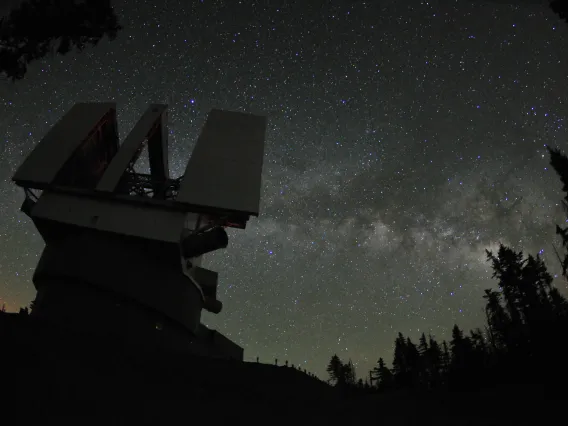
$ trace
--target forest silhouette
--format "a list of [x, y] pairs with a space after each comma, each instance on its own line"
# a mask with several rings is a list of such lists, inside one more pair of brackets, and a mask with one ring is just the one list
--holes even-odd
[[[94, 410], [92, 402], [104, 396], [109, 401], [120, 401], [128, 421], [137, 413], [144, 422], [163, 423], [165, 413], [172, 413], [172, 401], [180, 399], [179, 412], [187, 416], [187, 401], [198, 401], [197, 405], [241, 398], [254, 403], [252, 411], [248, 405], [242, 417], [246, 419], [260, 407], [268, 407], [273, 413], [281, 413], [284, 400], [290, 408], [309, 400], [308, 405], [315, 409], [329, 387], [291, 365], [274, 366], [257, 363], [233, 363], [160, 353], [147, 355], [142, 351], [129, 352], [121, 347], [119, 341], [100, 340], [98, 336], [63, 333], [58, 338], [47, 326], [30, 322], [34, 306], [21, 308], [16, 320], [5, 313], [5, 307], [0, 308], [0, 341], [4, 366], [3, 387], [9, 382], [11, 395], [26, 401], [28, 412], [46, 419], [45, 414], [53, 412], [52, 400], [65, 401], [67, 411], [75, 410], [91, 417], [96, 414], [108, 421], [109, 404], [102, 404]], [[399, 333], [395, 340], [393, 357], [390, 364], [381, 357], [370, 373], [370, 382], [357, 377], [351, 360], [343, 361], [336, 355], [332, 356], [327, 368], [330, 383], [343, 395], [354, 396], [371, 393], [399, 395], [399, 390], [474, 390], [512, 383], [539, 383], [561, 392], [568, 373], [565, 363], [565, 338], [568, 316], [568, 302], [558, 289], [542, 258], [500, 244], [498, 251], [486, 253], [498, 286], [480, 294], [485, 304], [486, 324], [468, 332], [454, 324], [450, 340], [439, 341], [433, 336], [424, 334], [412, 337]], [[24, 78], [29, 64], [54, 54], [62, 55], [94, 46], [106, 36], [112, 41], [122, 29], [110, 1], [88, 0], [31, 0], [24, 2], [8, 16], [0, 20], [0, 75], [14, 82]], [[549, 149], [550, 163], [560, 177], [565, 195], [563, 202], [568, 214], [568, 158], [559, 149]], [[568, 278], [568, 227], [555, 226], [564, 252], [558, 255], [563, 277]], [[549, 6], [562, 19], [568, 21], [567, 1], [553, 0]], [[136, 400], [136, 407], [130, 409], [124, 402], [124, 394]], [[140, 406], [154, 407], [156, 417], [150, 417]], [[234, 420], [234, 413], [225, 405], [222, 413]], [[29, 401], [31, 384], [34, 394], [43, 396]], [[330, 403], [321, 412], [335, 414]], [[532, 408], [536, 411], [546, 411], [535, 402]], [[518, 407], [506, 407], [510, 416]], [[395, 405], [396, 416], [405, 414]], [[499, 401], [487, 400], [487, 405], [497, 405]], [[411, 404], [405, 398], [403, 411]], [[287, 409], [291, 416], [297, 417], [293, 410]]]
[[[387, 391], [397, 389], [473, 389], [493, 386], [504, 383], [544, 383], [559, 384], [568, 376], [565, 364], [564, 340], [568, 323], [568, 301], [553, 284], [553, 278], [539, 254], [534, 257], [501, 244], [496, 253], [486, 250], [487, 259], [493, 270], [492, 278], [497, 280], [497, 289], [485, 289], [484, 294], [486, 323], [483, 328], [477, 328], [467, 333], [456, 324], [452, 327], [451, 340], [438, 342], [433, 336], [422, 333], [417, 344], [399, 332], [394, 343], [394, 355], [390, 369], [381, 357], [370, 373], [370, 382], [356, 379], [352, 362], [342, 362], [337, 355], [333, 355], [327, 367], [329, 382], [339, 388], [358, 391]], [[563, 205], [568, 216], [568, 158], [560, 150], [548, 148], [551, 165], [561, 179], [564, 194]], [[564, 253], [563, 257], [556, 251], [564, 279], [568, 278], [568, 227], [556, 226], [556, 234], [560, 236]]]
[[13, 9], [6, 17], [0, 19], [0, 73], [13, 82], [23, 79], [27, 72], [27, 66], [34, 61], [42, 59], [49, 55], [65, 55], [75, 49], [80, 52], [86, 48], [95, 46], [106, 36], [112, 41], [116, 39], [118, 32], [123, 28], [119, 23], [110, 0], [29, 0], [21, 3], [18, 8]]

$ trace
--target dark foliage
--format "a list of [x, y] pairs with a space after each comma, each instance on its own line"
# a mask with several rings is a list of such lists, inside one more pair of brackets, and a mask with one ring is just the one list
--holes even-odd
[[[550, 155], [550, 164], [555, 170], [559, 176], [563, 186], [562, 189], [565, 193], [563, 201], [563, 205], [568, 215], [568, 158], [560, 152], [560, 150], [547, 147]], [[568, 267], [568, 228], [563, 228], [557, 225], [556, 226], [556, 234], [561, 236], [562, 244], [565, 253], [562, 259], [558, 254], [562, 267], [563, 274], [566, 278]]]
[[[431, 389], [446, 386], [456, 389], [488, 386], [517, 379], [539, 381], [547, 377], [557, 379], [568, 375], [560, 358], [561, 344], [558, 337], [565, 333], [567, 320], [567, 301], [552, 284], [552, 279], [539, 255], [526, 257], [501, 244], [497, 253], [487, 252], [488, 261], [492, 263], [493, 275], [498, 281], [498, 290], [485, 290], [487, 324], [484, 330], [477, 328], [467, 335], [455, 324], [449, 344], [444, 341], [441, 345], [431, 336], [421, 335], [418, 347], [400, 333], [396, 339], [392, 371], [385, 367], [383, 360], [379, 360], [379, 366], [373, 370], [375, 377], [389, 377], [388, 370], [394, 379], [387, 387], [378, 379], [376, 388], [380, 390], [395, 388]], [[540, 365], [540, 369], [526, 369], [527, 365]]]
[[[384, 391], [395, 389], [472, 389], [510, 383], [538, 383], [548, 386], [555, 386], [568, 378], [568, 370], [565, 366], [563, 337], [568, 329], [568, 301], [553, 284], [553, 279], [539, 255], [526, 255], [501, 244], [496, 253], [486, 252], [493, 271], [492, 277], [497, 280], [497, 289], [484, 290], [486, 327], [472, 330], [467, 334], [455, 324], [452, 330], [451, 341], [438, 343], [433, 336], [420, 335], [417, 346], [400, 332], [395, 340], [392, 369], [387, 368], [382, 357], [370, 374], [375, 390]], [[565, 193], [564, 202], [568, 215], [568, 158], [558, 150], [549, 149], [552, 166], [559, 175]], [[568, 262], [568, 228], [557, 227], [557, 232], [561, 237], [565, 256], [559, 259], [566, 279]], [[342, 363], [337, 357], [334, 362]]]
[[[0, 72], [13, 81], [21, 79], [26, 75], [28, 63], [54, 53], [64, 55], [74, 48], [81, 52], [86, 46], [95, 46], [106, 34], [112, 41], [116, 38], [118, 31], [122, 29], [112, 8], [110, 0], [29, 0], [22, 3], [20, 7], [14, 10], [4, 19], [0, 19]], [[55, 42], [59, 42], [56, 49]]]
[[[357, 382], [355, 371], [354, 367], [351, 360], [346, 363], [342, 362], [340, 358], [336, 355], [333, 355], [328, 365], [326, 370], [329, 376], [328, 382], [338, 387], [342, 387], [355, 386]], [[363, 384], [362, 379], [360, 383], [361, 387]]]
[[550, 3], [550, 7], [554, 13], [556, 13], [560, 18], [565, 20], [568, 24], [568, 2], [565, 0], [552, 0]]

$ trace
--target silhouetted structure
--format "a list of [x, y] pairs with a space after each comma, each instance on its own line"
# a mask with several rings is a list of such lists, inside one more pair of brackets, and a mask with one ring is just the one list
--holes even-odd
[[[75, 105], [46, 135], [18, 169], [12, 180], [25, 189], [26, 198], [21, 208], [33, 221], [46, 244], [33, 278], [38, 293], [30, 316], [79, 330], [119, 336], [127, 343], [152, 342], [165, 347], [188, 350], [194, 353], [243, 360], [243, 349], [200, 323], [202, 308], [218, 314], [223, 306], [217, 298], [217, 273], [200, 267], [202, 255], [228, 245], [225, 227], [245, 228], [248, 217], [259, 214], [260, 188], [266, 118], [242, 113], [213, 110], [209, 115], [183, 177], [175, 179], [169, 177], [167, 139], [167, 105], [151, 105], [119, 147], [115, 105], [111, 103], [81, 103]], [[150, 174], [136, 173], [133, 167], [145, 147], [149, 152]]]

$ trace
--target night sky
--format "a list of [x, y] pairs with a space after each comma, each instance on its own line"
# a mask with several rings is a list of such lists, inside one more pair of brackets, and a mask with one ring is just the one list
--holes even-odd
[[[92, 49], [33, 63], [23, 81], [0, 83], [0, 301], [11, 311], [30, 303], [36, 293], [30, 280], [44, 245], [30, 220], [19, 210], [24, 193], [9, 180], [19, 164], [54, 123], [78, 101], [117, 102], [121, 140], [150, 103], [170, 104], [170, 161], [174, 177], [181, 175], [208, 112], [215, 107], [269, 116], [260, 218], [252, 218], [246, 230], [229, 230], [229, 248], [209, 256], [205, 266], [220, 272], [219, 297], [225, 308], [218, 316], [204, 313], [204, 322], [244, 346], [246, 360], [289, 361], [322, 376], [332, 353], [353, 361], [363, 377], [381, 355], [390, 363], [394, 338], [399, 330], [416, 341], [422, 331], [444, 339], [455, 322], [466, 329], [484, 325], [482, 290], [495, 285], [483, 250], [496, 248], [499, 241], [530, 253], [542, 252], [553, 274], [559, 269], [552, 250], [555, 223], [563, 223], [561, 183], [550, 167], [545, 145], [565, 147], [566, 123], [568, 27], [544, 5], [515, 6], [467, 1], [256, 1], [163, 1], [122, 1], [115, 3], [120, 22], [125, 28], [114, 42], [105, 40]], [[566, 294], [566, 284], [558, 277], [554, 282]]]

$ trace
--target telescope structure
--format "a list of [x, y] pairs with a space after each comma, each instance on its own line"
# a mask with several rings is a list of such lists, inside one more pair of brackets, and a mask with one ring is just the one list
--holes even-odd
[[[245, 229], [250, 216], [258, 216], [266, 123], [266, 117], [215, 109], [210, 112], [182, 177], [170, 178], [168, 153], [167, 105], [151, 104], [124, 141], [119, 145], [115, 103], [78, 103], [53, 126], [16, 171], [12, 180], [26, 192], [21, 210], [31, 218], [46, 244], [33, 277], [37, 294], [31, 315], [59, 325], [92, 333], [112, 335], [128, 343], [151, 344], [174, 349], [188, 350], [195, 354], [243, 360], [243, 348], [201, 323], [202, 309], [218, 315], [223, 306], [217, 297], [218, 273], [201, 267], [203, 255], [228, 246], [227, 227]], [[149, 156], [150, 174], [137, 173], [133, 167], [146, 147]]]

